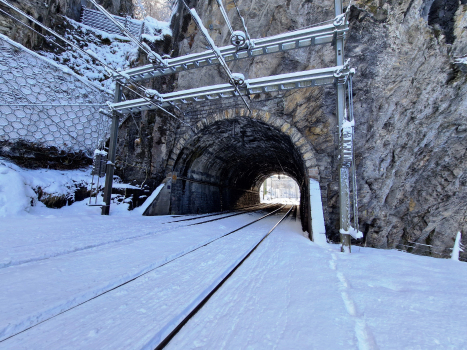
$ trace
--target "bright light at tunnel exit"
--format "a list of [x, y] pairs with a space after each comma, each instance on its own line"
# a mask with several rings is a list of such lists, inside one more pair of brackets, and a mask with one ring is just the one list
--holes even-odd
[[290, 177], [286, 175], [281, 175], [277, 174], [267, 178], [263, 183], [260, 188], [260, 199], [261, 203], [275, 203], [294, 204], [299, 205], [300, 199], [300, 190], [298, 185], [295, 180]]

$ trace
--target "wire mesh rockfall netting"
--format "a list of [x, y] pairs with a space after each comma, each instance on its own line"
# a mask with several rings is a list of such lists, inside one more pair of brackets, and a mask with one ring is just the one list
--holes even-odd
[[[115, 24], [101, 12], [99, 11], [87, 8], [83, 8], [83, 14], [82, 12], [81, 22], [84, 24], [103, 31], [108, 33], [121, 35], [122, 33], [119, 27]], [[134, 19], [116, 16], [112, 17], [121, 24], [128, 30], [136, 37], [139, 38], [144, 32], [144, 22]]]
[[112, 96], [68, 70], [42, 57], [5, 37], [0, 35], [0, 140], [12, 142], [20, 140], [37, 144], [47, 147], [52, 147], [69, 152], [83, 152], [91, 157], [99, 142], [107, 138], [110, 122], [107, 117], [98, 111], [105, 106], [106, 102], [111, 100]]

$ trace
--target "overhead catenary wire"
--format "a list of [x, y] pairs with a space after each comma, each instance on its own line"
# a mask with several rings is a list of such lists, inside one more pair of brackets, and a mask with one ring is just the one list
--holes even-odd
[[222, 0], [217, 0], [218, 5], [223, 16], [232, 35], [234, 34], [234, 31], [231, 24], [224, 7], [222, 3]]
[[18, 19], [0, 8], [0, 12], [4, 14], [14, 20], [18, 22], [32, 31], [42, 37], [48, 42], [52, 41], [54, 44], [63, 50], [66, 51], [66, 48], [62, 47], [61, 45], [57, 43], [49, 37], [37, 31], [26, 23], [22, 22]]
[[[0, 3], [4, 4], [4, 5], [25, 17], [37, 25], [64, 42], [76, 51], [80, 53], [90, 57], [107, 69], [107, 71], [113, 75], [113, 77], [118, 76], [126, 81], [128, 77], [108, 65], [100, 59], [95, 53], [91, 53], [91, 50], [86, 51], [82, 49], [64, 37], [41, 23], [29, 15], [14, 6], [10, 4], [5, 0], [0, 0]], [[191, 126], [147, 97], [135, 91], [129, 87], [126, 86], [124, 87], [136, 94], [139, 97], [143, 99], [147, 102], [161, 110], [179, 121], [183, 124], [191, 128]], [[145, 94], [148, 89], [140, 85], [133, 82], [132, 85], [143, 91]], [[21, 21], [17, 19], [18, 22], [31, 29], [28, 25]], [[61, 48], [66, 51], [67, 50], [54, 41], [51, 42], [55, 44]], [[47, 37], [41, 34], [34, 30], [34, 31], [42, 36], [47, 39]], [[13, 17], [9, 13], [8, 16]], [[120, 84], [124, 86], [124, 83]], [[93, 87], [96, 89], [98, 87]]]
[[[51, 34], [55, 36], [64, 42], [77, 51], [88, 56], [92, 58], [101, 64], [107, 67], [107, 65], [103, 62], [93, 53], [91, 54], [89, 50], [85, 51], [73, 43], [68, 40], [64, 37], [41, 23], [32, 17], [14, 6], [10, 4], [5, 0], [0, 0], [0, 2], [8, 7], [13, 10], [17, 12], [45, 30]], [[28, 26], [20, 21], [21, 24]], [[110, 69], [115, 71], [112, 68]], [[117, 73], [119, 72], [114, 71]]]
[[88, 107], [93, 106], [108, 106], [105, 104], [50, 104], [46, 103], [36, 104], [24, 104], [12, 103], [9, 103], [5, 104], [0, 104], [0, 106], [46, 106], [59, 107], [78, 106], [84, 106]]
[[[51, 39], [51, 37], [45, 35], [37, 31], [33, 28], [5, 11], [1, 9], [0, 8], [0, 12], [1, 12], [14, 20], [18, 22], [22, 25], [26, 27], [42, 37], [48, 42], [53, 44], [54, 45], [55, 45], [64, 51], [68, 50], [62, 46], [56, 42], [57, 41]], [[90, 84], [85, 81], [83, 81], [84, 84], [89, 87], [96, 90], [100, 90], [99, 88]]]

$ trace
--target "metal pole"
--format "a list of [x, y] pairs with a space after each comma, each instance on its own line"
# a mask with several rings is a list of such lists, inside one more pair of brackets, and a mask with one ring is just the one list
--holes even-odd
[[[349, 214], [350, 210], [349, 185], [349, 168], [343, 167], [341, 162], [339, 162], [339, 187], [340, 221], [340, 229], [344, 231], [349, 231], [350, 223], [350, 218]], [[345, 116], [345, 85], [338, 78], [337, 89], [337, 112], [339, 132], [339, 143], [342, 143], [341, 133]], [[336, 65], [339, 66], [344, 66], [344, 33], [337, 33], [335, 45]], [[341, 250], [343, 251], [350, 252], [350, 235], [340, 233], [341, 245], [342, 243]], [[343, 8], [342, 0], [335, 0], [335, 15], [336, 17], [342, 14]]]
[[[110, 136], [109, 149], [109, 154], [107, 163], [106, 168], [106, 175], [104, 193], [104, 202], [106, 204], [102, 206], [102, 215], [109, 215], [110, 211], [110, 207], [112, 190], [113, 178], [115, 166], [116, 153], [119, 122], [119, 114], [114, 111], [113, 113], [112, 120]], [[121, 85], [117, 81], [116, 86], [115, 96], [114, 100], [116, 103], [122, 101], [122, 89]]]
[[[353, 207], [354, 223], [354, 227], [357, 231], [359, 230], [358, 213], [358, 207], [357, 184], [356, 168], [355, 155], [355, 151], [353, 146], [352, 148], [352, 164], [351, 179], [353, 198]], [[348, 81], [349, 108], [350, 121], [354, 121], [353, 108], [353, 99], [352, 74], [349, 74]], [[352, 142], [354, 142], [354, 126], [352, 129]]]
[[94, 181], [93, 183], [94, 179], [94, 175], [92, 175], [91, 187], [90, 190], [89, 205], [91, 204], [92, 196], [92, 192]]
[[100, 178], [98, 174], [97, 179], [96, 191], [95, 204], [97, 204], [97, 199], [99, 191], [99, 182]]

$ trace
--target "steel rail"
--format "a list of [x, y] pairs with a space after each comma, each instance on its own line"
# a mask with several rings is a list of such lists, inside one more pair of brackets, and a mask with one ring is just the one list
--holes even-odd
[[[290, 209], [286, 213], [256, 245], [247, 252], [245, 254], [240, 261], [233, 266], [230, 267], [230, 271], [225, 272], [222, 280], [214, 286], [211, 286], [211, 291], [204, 291], [204, 297], [197, 305], [193, 306], [191, 310], [187, 312], [186, 316], [175, 326], [170, 325], [168, 328], [172, 328], [171, 330], [167, 329], [165, 336], [161, 339], [162, 334], [158, 333], [143, 349], [150, 349], [159, 350], [163, 349], [193, 316], [200, 310], [219, 289], [252, 254], [259, 246], [274, 230], [279, 224], [289, 216], [295, 205], [292, 205]], [[281, 208], [285, 208], [284, 204]]]
[[[337, 66], [335, 67], [325, 68], [261, 78], [246, 80], [245, 85], [239, 88], [240, 94], [245, 95], [251, 95], [261, 93], [273, 92], [331, 84], [335, 83], [337, 71], [342, 75], [348, 74], [349, 70], [344, 66]], [[160, 107], [166, 107], [179, 105], [193, 102], [211, 100], [221, 98], [226, 98], [238, 96], [234, 86], [230, 84], [221, 84], [217, 85], [174, 92], [160, 95], [161, 97]], [[154, 102], [150, 102], [145, 99], [134, 99], [121, 102], [110, 104], [111, 108], [123, 114], [148, 110], [155, 109]]]
[[[76, 249], [72, 251], [66, 251], [57, 254], [52, 257], [57, 257], [66, 255], [72, 253], [83, 251], [100, 247], [110, 244], [118, 243], [130, 240], [163, 233], [174, 230], [181, 229], [188, 227], [193, 225], [184, 225], [183, 223], [178, 225], [164, 228], [164, 229], [149, 232], [107, 242], [88, 245], [84, 247]], [[245, 210], [238, 214], [245, 214], [257, 211], [264, 210], [268, 210], [278, 205], [271, 204], [263, 207], [256, 207], [258, 208], [249, 207]], [[160, 224], [177, 223], [183, 221], [202, 219], [209, 216], [213, 216], [216, 214], [211, 214], [205, 216], [176, 221], [166, 222]], [[24, 259], [9, 265], [7, 267], [18, 266], [32, 262], [28, 259]], [[50, 258], [50, 256], [46, 255], [44, 257], [34, 260], [34, 262], [42, 261]], [[207, 223], [213, 220], [208, 220], [200, 223]], [[219, 219], [223, 219], [231, 216], [226, 216]], [[217, 215], [221, 215], [223, 213], [217, 213]], [[55, 240], [50, 242], [55, 242]]]
[[[178, 220], [161, 223], [164, 224], [175, 223], [179, 222], [190, 221], [214, 216], [228, 214], [233, 212], [237, 212], [241, 211], [243, 213], [247, 213], [259, 210], [266, 209], [267, 209], [273, 205], [253, 205], [255, 206], [246, 207], [239, 209], [229, 210], [221, 212], [217, 212], [185, 219]], [[225, 218], [229, 216], [225, 216], [221, 218]]]
[[[324, 25], [303, 29], [274, 36], [252, 40], [254, 43], [254, 48], [239, 50], [233, 45], [224, 46], [219, 48], [219, 52], [226, 62], [280, 52], [316, 45], [332, 43], [335, 35], [348, 31], [348, 26], [345, 20], [342, 26], [336, 26], [332, 23]], [[201, 53], [196, 53], [170, 59], [168, 58], [166, 67], [157, 67], [151, 64], [122, 71], [127, 76], [133, 81], [139, 81], [156, 77], [204, 67], [213, 65], [221, 64], [212, 50], [208, 50]]]
[[270, 209], [278, 206], [278, 204], [274, 205], [275, 204], [272, 204], [265, 207], [252, 208], [252, 209], [239, 212], [229, 215], [218, 218], [212, 219], [206, 221], [195, 223], [187, 226], [192, 226], [197, 225], [204, 224], [204, 223], [216, 221], [231, 217], [240, 215], [244, 214], [258, 211], [266, 209]]

